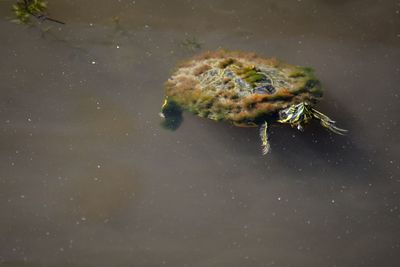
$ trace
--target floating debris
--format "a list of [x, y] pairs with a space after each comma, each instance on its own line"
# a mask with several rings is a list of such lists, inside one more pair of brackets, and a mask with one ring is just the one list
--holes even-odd
[[20, 1], [17, 1], [13, 6], [13, 12], [16, 18], [13, 22], [24, 24], [26, 24], [30, 22], [30, 17], [34, 17], [40, 21], [50, 21], [61, 24], [65, 24], [64, 22], [48, 17], [46, 13], [47, 9], [47, 4], [45, 1], [41, 0], [24, 0]]

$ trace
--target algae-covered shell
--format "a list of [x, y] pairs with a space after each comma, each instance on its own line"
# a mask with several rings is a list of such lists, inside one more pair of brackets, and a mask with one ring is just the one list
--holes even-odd
[[315, 77], [312, 69], [306, 67], [294, 66], [273, 58], [264, 58], [251, 53], [221, 50], [214, 52], [207, 52], [194, 57], [181, 63], [166, 83], [166, 94], [169, 103], [174, 103], [183, 109], [202, 117], [206, 117], [215, 120], [225, 120], [240, 126], [254, 126], [263, 121], [265, 117], [273, 116], [286, 107], [303, 102], [314, 104], [322, 95], [320, 83]]

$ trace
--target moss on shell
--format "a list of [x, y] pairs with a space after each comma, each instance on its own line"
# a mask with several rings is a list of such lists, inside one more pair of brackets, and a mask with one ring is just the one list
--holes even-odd
[[[166, 84], [166, 95], [172, 97], [180, 107], [202, 117], [206, 117], [215, 120], [226, 120], [238, 125], [253, 125], [263, 117], [273, 116], [280, 110], [290, 105], [304, 101], [314, 104], [322, 95], [322, 88], [312, 69], [288, 64], [273, 58], [264, 58], [252, 53], [247, 53], [235, 51], [218, 50], [201, 54], [181, 63]], [[273, 92], [253, 91], [259, 86], [270, 81]], [[241, 79], [245, 85], [239, 87], [237, 79]], [[227, 76], [226, 71], [233, 73]]]

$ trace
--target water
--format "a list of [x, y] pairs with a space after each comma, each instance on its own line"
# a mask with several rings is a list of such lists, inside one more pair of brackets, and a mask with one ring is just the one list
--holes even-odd
[[[12, 1], [1, 1], [0, 6], [1, 21], [0, 64], [1, 91], [0, 126], [0, 266], [231, 266], [398, 266], [400, 259], [399, 159], [400, 145], [399, 113], [400, 53], [400, 1], [316, 0], [278, 1], [50, 1], [49, 8], [52, 17], [65, 21], [65, 26], [47, 23], [38, 28], [12, 24], [7, 19]], [[317, 108], [337, 120], [339, 126], [351, 131], [346, 137], [332, 135], [314, 123], [303, 133], [284, 125], [273, 125], [270, 133], [272, 153], [262, 157], [257, 129], [243, 129], [185, 114], [182, 126], [175, 132], [162, 130], [158, 114], [163, 98], [163, 85], [177, 62], [198, 52], [221, 47], [255, 52], [284, 59], [290, 63], [315, 67], [327, 93]]]

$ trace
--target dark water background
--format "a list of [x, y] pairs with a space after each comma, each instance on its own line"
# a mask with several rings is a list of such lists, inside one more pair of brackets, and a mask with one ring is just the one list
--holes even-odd
[[[48, 23], [33, 28], [9, 23], [11, 1], [0, 1], [0, 139], [0, 266], [118, 266], [228, 267], [241, 266], [400, 266], [400, 144], [399, 112], [400, 56], [400, 1], [380, 0], [192, 1], [104, 1], [71, 1], [49, 1], [49, 11], [53, 17], [67, 22], [65, 26]], [[160, 129], [158, 114], [163, 97], [163, 85], [177, 62], [197, 52], [221, 47], [249, 51], [280, 58], [292, 63], [314, 67], [326, 90], [325, 97], [317, 108], [337, 120], [339, 126], [351, 130], [346, 137], [329, 134], [315, 122], [302, 133], [283, 125], [274, 125], [271, 130], [272, 153], [265, 157], [261, 156], [257, 129], [243, 129], [185, 114], [182, 126], [175, 133]], [[193, 39], [200, 43], [201, 48], [184, 44]]]

